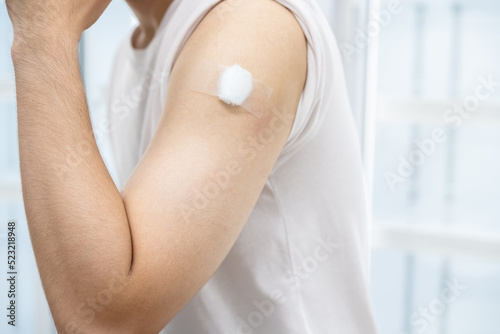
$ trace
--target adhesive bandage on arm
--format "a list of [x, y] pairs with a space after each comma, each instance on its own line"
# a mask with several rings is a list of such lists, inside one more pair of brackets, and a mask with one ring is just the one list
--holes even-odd
[[196, 79], [191, 84], [191, 90], [217, 97], [226, 104], [236, 107], [241, 107], [260, 118], [269, 105], [269, 101], [272, 93], [272, 89], [254, 78], [251, 73], [239, 65], [226, 66], [207, 61], [201, 62], [198, 70]]

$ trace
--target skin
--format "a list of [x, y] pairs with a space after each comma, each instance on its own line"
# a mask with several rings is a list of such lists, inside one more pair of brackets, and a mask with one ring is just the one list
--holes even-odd
[[[110, 2], [105, 0], [6, 0], [8, 11], [14, 27], [12, 54], [16, 77], [21, 176], [27, 219], [38, 268], [45, 292], [57, 329], [61, 333], [158, 333], [182, 308], [211, 277], [232, 247], [250, 214], [290, 132], [306, 77], [306, 40], [299, 25], [288, 10], [273, 1], [265, 0], [242, 1], [237, 6], [227, 1], [220, 4], [205, 17], [184, 46], [173, 68], [168, 87], [167, 102], [156, 133], [146, 152], [121, 192], [115, 186], [100, 155], [93, 135], [85, 93], [79, 69], [77, 45], [83, 31], [95, 23]], [[196, 67], [203, 59], [221, 64], [240, 64], [273, 89], [273, 94], [261, 119], [240, 108], [234, 109], [210, 96], [191, 91], [188, 84], [197, 78]], [[136, 1], [128, 1], [141, 23], [135, 42], [138, 47], [146, 46], [151, 37], [151, 29], [158, 26], [158, 12]], [[196, 205], [193, 195], [226, 170], [230, 180], [203, 206]], [[68, 164], [67, 158], [84, 144], [86, 155], [62, 177], [58, 170]], [[164, 13], [169, 1], [144, 1]]]
[[135, 38], [133, 42], [134, 46], [139, 49], [145, 48], [153, 38], [157, 29], [161, 22], [163, 15], [171, 4], [173, 0], [128, 0], [126, 1], [138, 19], [140, 23], [135, 33]]

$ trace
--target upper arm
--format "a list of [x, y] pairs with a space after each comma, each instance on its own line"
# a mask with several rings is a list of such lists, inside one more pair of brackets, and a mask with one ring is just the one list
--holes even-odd
[[[230, 11], [223, 10], [224, 2], [209, 12], [190, 37], [180, 53], [172, 71], [168, 87], [165, 109], [154, 137], [147, 150], [122, 192], [128, 216], [133, 242], [133, 261], [130, 279], [131, 300], [141, 300], [139, 314], [148, 316], [141, 325], [143, 332], [160, 330], [183, 307], [214, 273], [232, 247], [252, 210], [291, 130], [306, 77], [306, 42], [299, 24], [288, 10], [273, 1], [265, 0], [247, 1]], [[240, 107], [232, 108], [214, 97], [189, 90], [190, 82], [197, 79], [197, 65], [205, 60], [224, 65], [240, 64], [257, 79], [273, 89], [269, 105], [260, 119]]]

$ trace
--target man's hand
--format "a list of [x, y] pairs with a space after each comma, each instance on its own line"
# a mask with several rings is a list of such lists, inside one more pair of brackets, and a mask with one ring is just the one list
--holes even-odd
[[112, 0], [6, 0], [7, 10], [13, 24], [14, 30], [14, 44], [30, 44], [42, 42], [49, 40], [58, 39], [62, 36], [76, 42], [80, 39], [82, 33], [96, 22]]

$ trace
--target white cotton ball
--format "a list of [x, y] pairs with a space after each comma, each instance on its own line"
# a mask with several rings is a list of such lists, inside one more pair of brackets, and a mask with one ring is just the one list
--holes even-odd
[[219, 99], [228, 104], [241, 106], [250, 95], [253, 88], [253, 82], [252, 75], [247, 70], [236, 64], [226, 68], [220, 76], [218, 86], [218, 95]]

